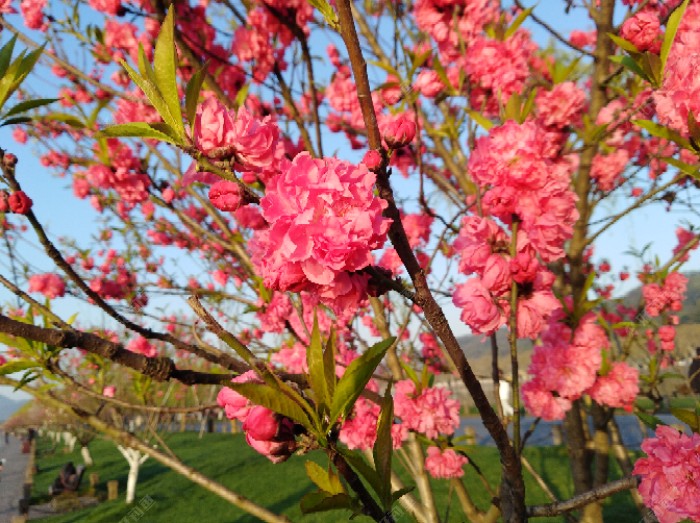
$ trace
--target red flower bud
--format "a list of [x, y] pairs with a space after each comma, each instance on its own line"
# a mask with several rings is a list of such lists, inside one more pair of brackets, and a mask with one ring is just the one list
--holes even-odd
[[381, 164], [382, 160], [381, 154], [376, 150], [369, 150], [364, 156], [362, 161], [369, 170], [373, 171], [379, 168]]
[[0, 191], [0, 212], [7, 212], [9, 209], [9, 194], [5, 191]]
[[384, 135], [384, 139], [389, 147], [393, 149], [398, 149], [407, 145], [414, 139], [417, 130], [415, 122], [403, 114], [387, 126]]
[[31, 199], [22, 191], [17, 191], [10, 195], [8, 199], [8, 203], [10, 208], [10, 211], [19, 214], [26, 214], [31, 208], [33, 203]]

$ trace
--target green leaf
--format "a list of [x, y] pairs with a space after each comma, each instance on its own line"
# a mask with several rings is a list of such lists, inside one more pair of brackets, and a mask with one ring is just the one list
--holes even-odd
[[256, 405], [261, 405], [277, 413], [288, 417], [307, 428], [311, 430], [312, 428], [308, 417], [300, 405], [276, 389], [268, 385], [264, 384], [246, 382], [244, 383], [231, 383], [227, 385], [240, 394], [249, 399]]
[[470, 109], [466, 109], [467, 114], [469, 114], [469, 117], [477, 123], [483, 128], [488, 131], [494, 126], [494, 123], [490, 120], [477, 111]]
[[[167, 124], [174, 129], [178, 128], [178, 125], [182, 125], [182, 120], [177, 121], [170, 112], [170, 110], [157, 86], [151, 78], [154, 74], [147, 61], [142, 64], [147, 76], [142, 76], [129, 66], [126, 62], [122, 60], [121, 64], [131, 79], [144, 93], [152, 105]], [[139, 62], [142, 62], [141, 56]]]
[[319, 10], [330, 27], [335, 29], [339, 27], [337, 16], [335, 12], [330, 5], [326, 0], [309, 0], [309, 3], [314, 7]]
[[151, 126], [150, 124], [143, 122], [130, 122], [132, 123], [121, 124], [105, 127], [96, 134], [97, 136], [116, 137], [138, 137], [155, 139], [178, 145], [179, 142], [168, 134]]
[[324, 365], [323, 345], [321, 337], [316, 314], [314, 312], [314, 321], [311, 336], [311, 340], [307, 350], [307, 361], [309, 381], [312, 390], [318, 404], [329, 405], [331, 397], [328, 390]]
[[[334, 395], [337, 377], [335, 372], [336, 360], [335, 362], [336, 354], [336, 340], [335, 331], [331, 329], [331, 333], [327, 342], [326, 345], [323, 356], [324, 364], [324, 370], [329, 402], [330, 403]], [[336, 420], [331, 420], [332, 424]]]
[[17, 104], [7, 111], [4, 115], [5, 118], [39, 107], [58, 101], [58, 99], [52, 98], [43, 98], [39, 99], [27, 100]]
[[173, 127], [181, 137], [185, 134], [176, 78], [177, 56], [174, 40], [174, 22], [173, 17], [174, 7], [171, 6], [161, 26], [156, 42], [153, 62], [155, 83], [162, 95], [163, 99], [176, 123]]
[[410, 486], [406, 486], [392, 493], [392, 501], [394, 502], [398, 501], [401, 497], [409, 493], [415, 489], [414, 485]]
[[644, 129], [653, 136], [663, 138], [673, 142], [686, 149], [690, 149], [691, 147], [690, 142], [675, 131], [670, 129], [650, 120], [633, 120], [632, 123]]
[[357, 503], [346, 493], [330, 495], [322, 491], [310, 492], [301, 498], [300, 507], [302, 514], [306, 514], [342, 509], [348, 509], [352, 510], [356, 508]]
[[17, 40], [17, 36], [15, 34], [0, 50], [0, 78], [4, 77], [10, 64], [15, 45]]
[[654, 430], [659, 426], [665, 426], [666, 424], [662, 420], [655, 416], [640, 411], [636, 411], [636, 415], [645, 425]]
[[81, 129], [85, 127], [85, 124], [79, 119], [75, 116], [67, 113], [60, 113], [54, 112], [42, 116], [43, 120], [55, 121], [63, 123], [77, 129]]
[[0, 123], [0, 127], [3, 127], [9, 125], [15, 125], [20, 124], [27, 123], [32, 121], [32, 118], [24, 116], [20, 117], [10, 118], [6, 120], [5, 120]]
[[386, 510], [390, 509], [392, 504], [391, 481], [392, 460], [393, 444], [391, 430], [394, 419], [393, 402], [391, 394], [391, 383], [387, 387], [380, 403], [381, 408], [377, 424], [377, 431], [376, 440], [373, 449], [373, 455], [376, 472], [382, 480], [381, 489], [377, 493], [384, 509]]
[[250, 85], [251, 84], [247, 83], [237, 92], [234, 102], [234, 107], [239, 108], [243, 106], [248, 96]]
[[693, 410], [672, 407], [670, 410], [672, 415], [689, 426], [693, 432], [700, 432], [700, 416]]
[[689, 3], [689, 0], [685, 0], [681, 5], [677, 7], [669, 17], [666, 25], [666, 29], [659, 56], [662, 68], [662, 70], [665, 70], [666, 63], [679, 25], [683, 15]]
[[339, 417], [345, 418], [352, 408], [387, 351], [394, 343], [395, 338], [391, 337], [374, 345], [358, 358], [354, 360], [349, 364], [337, 385], [332, 401], [330, 419], [335, 422]]
[[627, 40], [612, 33], [607, 33], [608, 37], [620, 48], [631, 53], [639, 53], [639, 50], [634, 44]]
[[512, 23], [505, 32], [504, 36], [504, 40], [506, 40], [512, 36], [518, 29], [526, 19], [532, 12], [534, 8], [534, 6], [528, 8], [521, 11]]
[[375, 492], [381, 492], [383, 481], [375, 470], [364, 460], [362, 456], [348, 449], [341, 448], [338, 449], [345, 459], [360, 476], [367, 481], [374, 491]]
[[28, 359], [13, 359], [0, 366], [0, 375], [6, 375], [25, 370], [38, 367], [38, 365], [36, 361]]
[[611, 62], [619, 64], [631, 71], [646, 81], [652, 83], [652, 79], [648, 76], [641, 66], [632, 58], [629, 56], [625, 56], [616, 55], [608, 57]]
[[316, 463], [308, 460], [305, 464], [306, 473], [310, 480], [323, 491], [329, 494], [339, 494], [346, 493], [338, 475], [331, 470], [325, 469]]
[[199, 97], [205, 76], [207, 64], [205, 63], [199, 70], [192, 75], [186, 87], [186, 114], [188, 121], [193, 128], [194, 124]]

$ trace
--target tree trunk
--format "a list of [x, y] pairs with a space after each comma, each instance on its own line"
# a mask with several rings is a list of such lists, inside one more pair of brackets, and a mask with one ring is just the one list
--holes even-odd
[[118, 448], [121, 453], [127, 461], [129, 465], [129, 471], [127, 480], [126, 501], [127, 505], [133, 503], [135, 498], [135, 491], [138, 479], [140, 466], [145, 462], [148, 457], [148, 454], [142, 454], [139, 450], [131, 448], [126, 448], [119, 445]]

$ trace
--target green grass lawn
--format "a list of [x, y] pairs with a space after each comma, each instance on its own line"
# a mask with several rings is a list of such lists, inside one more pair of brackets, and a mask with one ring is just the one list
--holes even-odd
[[[294, 456], [286, 463], [274, 465], [248, 447], [241, 435], [221, 434], [207, 434], [200, 440], [195, 433], [165, 434], [165, 441], [184, 462], [235, 491], [277, 513], [285, 513], [291, 520], [305, 523], [347, 521], [350, 513], [340, 511], [315, 515], [302, 516], [297, 502], [306, 493], [315, 489], [305, 475], [304, 462], [310, 458], [325, 466], [326, 458], [319, 452], [303, 456]], [[252, 522], [257, 520], [149, 458], [142, 467], [137, 487], [135, 507], [148, 495], [154, 502], [139, 520], [145, 523], [211, 523]], [[83, 489], [89, 488], [88, 475], [92, 471], [99, 474], [98, 494], [106, 495], [106, 481], [119, 480], [120, 500], [102, 503], [98, 506], [39, 520], [47, 523], [90, 522], [118, 522], [129, 514], [131, 507], [123, 503], [128, 469], [126, 461], [110, 441], [96, 440], [89, 445], [96, 465], [87, 471], [82, 484]], [[562, 498], [571, 494], [570, 469], [564, 448], [531, 448], [526, 451], [527, 458], [542, 475], [556, 495]], [[45, 494], [64, 463], [71, 460], [76, 464], [82, 463], [78, 449], [72, 454], [64, 454], [61, 447], [53, 452], [49, 440], [40, 440], [37, 459], [40, 472], [35, 476], [34, 503], [46, 502], [49, 497]], [[640, 518], [628, 494], [622, 493], [608, 500], [605, 507], [605, 521], [637, 523]], [[469, 456], [494, 485], [499, 477], [499, 463], [496, 449], [489, 447], [475, 447]], [[437, 503], [443, 516], [449, 513], [449, 522], [464, 522], [456, 498], [450, 495], [447, 481], [433, 480]], [[485, 508], [489, 500], [482, 482], [472, 467], [468, 467], [464, 481], [477, 504]], [[525, 471], [528, 504], [547, 503], [548, 498]], [[396, 523], [408, 523], [412, 518], [404, 514]], [[363, 517], [353, 521], [370, 521]], [[565, 521], [551, 518], [545, 521]]]

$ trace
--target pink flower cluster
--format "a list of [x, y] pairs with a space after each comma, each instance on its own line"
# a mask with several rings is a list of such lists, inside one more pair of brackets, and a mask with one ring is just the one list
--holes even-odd
[[656, 437], [643, 440], [641, 447], [648, 457], [641, 458], [635, 463], [633, 474], [641, 476], [642, 480], [638, 490], [647, 506], [653, 510], [660, 523], [676, 523], [687, 518], [693, 521], [700, 521], [700, 434], [686, 435], [671, 427], [659, 426], [656, 430]]
[[[492, 217], [465, 216], [454, 248], [460, 258], [459, 270], [466, 275], [475, 273], [477, 277], [457, 286], [452, 301], [462, 309], [461, 319], [476, 333], [491, 334], [505, 324], [510, 312], [510, 294], [513, 283], [517, 284], [518, 300], [516, 313], [518, 336], [535, 339], [545, 326], [548, 317], [561, 306], [551, 291], [554, 276], [540, 262], [552, 262], [564, 257], [563, 245], [571, 235], [578, 215], [575, 206], [576, 197], [569, 186], [571, 165], [564, 159], [556, 159], [558, 148], [551, 134], [534, 122], [518, 123], [510, 121], [491, 130], [488, 135], [478, 139], [469, 161], [469, 173], [482, 192], [481, 205], [483, 213]], [[511, 252], [512, 238], [495, 219], [505, 225], [518, 224], [514, 256]]]
[[656, 113], [660, 122], [683, 134], [688, 135], [688, 119], [691, 114], [696, 121], [700, 120], [700, 77], [694, 73], [700, 66], [700, 8], [700, 4], [691, 2], [681, 20], [665, 67], [662, 86], [653, 93], [653, 99], [656, 105]]
[[[394, 398], [395, 416], [401, 420], [392, 426], [393, 448], [399, 448], [408, 436], [409, 431], [418, 432], [432, 439], [453, 434], [459, 425], [459, 402], [450, 397], [451, 392], [446, 389], [433, 387], [426, 387], [418, 394], [414, 383], [409, 380], [403, 380], [396, 383]], [[340, 433], [340, 440], [352, 449], [368, 449], [372, 447], [376, 438], [376, 425], [380, 410], [379, 405], [361, 397], [354, 406], [353, 415], [343, 423]], [[376, 392], [377, 386], [371, 381], [368, 388]]]
[[566, 324], [563, 310], [551, 317], [547, 330], [542, 335], [541, 344], [536, 345], [528, 371], [533, 377], [521, 387], [525, 405], [533, 414], [547, 420], [560, 420], [571, 407], [571, 402], [586, 394], [599, 404], [611, 408], [622, 408], [630, 412], [639, 391], [639, 372], [624, 362], [615, 362], [601, 368], [603, 351], [609, 350], [609, 341], [603, 328], [595, 323], [595, 316], [591, 313], [583, 317], [572, 336], [571, 328]]
[[198, 108], [193, 127], [193, 136], [196, 147], [203, 153], [212, 158], [234, 158], [244, 170], [257, 172], [274, 170], [276, 166], [276, 155], [279, 138], [279, 129], [269, 115], [261, 120], [254, 117], [242, 106], [236, 114], [230, 111], [214, 97], [209, 97]]
[[645, 304], [645, 310], [648, 315], [652, 317], [657, 317], [664, 311], [668, 310], [676, 312], [682, 310], [682, 304], [687, 287], [688, 278], [677, 272], [671, 272], [666, 278], [662, 286], [656, 283], [650, 283], [643, 286], [642, 293]]
[[457, 453], [452, 449], [440, 450], [438, 447], [432, 446], [427, 448], [427, 456], [425, 460], [425, 468], [432, 477], [437, 478], [445, 479], [462, 477], [464, 473], [463, 466], [469, 462], [467, 457]]
[[158, 354], [158, 352], [154, 345], [152, 345], [145, 337], [139, 336], [130, 341], [126, 346], [126, 349], [132, 352], [143, 355], [150, 358], [155, 358]]
[[[217, 402], [224, 410], [227, 417], [232, 420], [236, 419], [242, 422], [247, 442], [251, 447], [274, 463], [279, 463], [287, 460], [296, 449], [296, 441], [294, 435], [294, 425], [291, 419], [282, 416], [264, 407], [252, 404], [249, 400], [232, 389], [225, 387], [219, 391]], [[231, 380], [235, 383], [263, 383], [254, 371], [249, 371]]]
[[365, 297], [367, 277], [351, 273], [369, 266], [373, 261], [371, 251], [384, 245], [389, 223], [381, 214], [387, 203], [373, 194], [375, 175], [362, 165], [356, 165], [333, 158], [315, 159], [305, 152], [299, 154], [268, 182], [265, 195], [260, 202], [263, 217], [270, 227], [255, 232], [250, 244], [253, 262], [267, 287], [274, 290], [311, 291], [319, 293], [322, 302], [337, 307], [357, 303]]
[[424, 434], [430, 439], [434, 439], [441, 435], [452, 435], [459, 425], [459, 412], [460, 406], [459, 401], [450, 398], [451, 392], [443, 388], [429, 387], [425, 388], [418, 394], [414, 383], [410, 380], [403, 380], [396, 383], [394, 397], [395, 414], [400, 418], [407, 429]]
[[66, 287], [63, 279], [59, 275], [51, 273], [43, 274], [34, 275], [29, 278], [29, 292], [38, 292], [43, 294], [46, 298], [51, 299], [64, 296]]

